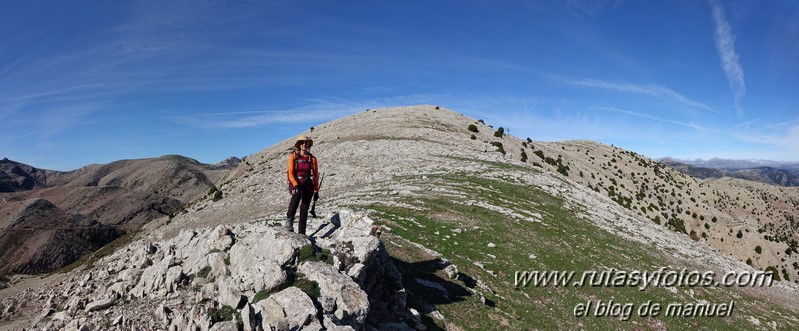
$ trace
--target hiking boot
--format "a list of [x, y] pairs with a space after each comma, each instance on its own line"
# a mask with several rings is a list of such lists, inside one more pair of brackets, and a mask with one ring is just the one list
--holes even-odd
[[293, 226], [294, 219], [288, 218], [283, 222], [283, 226], [287, 231], [292, 232], [294, 231]]

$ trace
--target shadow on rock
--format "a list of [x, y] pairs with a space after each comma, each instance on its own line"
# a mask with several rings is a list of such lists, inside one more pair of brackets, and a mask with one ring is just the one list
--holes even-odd
[[[403, 284], [408, 294], [407, 302], [408, 307], [412, 307], [427, 315], [439, 314], [435, 306], [449, 304], [465, 300], [473, 294], [469, 290], [458, 282], [439, 275], [450, 263], [440, 259], [415, 262], [406, 262], [392, 257], [394, 264], [402, 275]], [[429, 328], [438, 329], [431, 318], [423, 316], [424, 324]], [[477, 284], [472, 278], [458, 273], [458, 278], [462, 280], [468, 285], [468, 279], [474, 284]]]

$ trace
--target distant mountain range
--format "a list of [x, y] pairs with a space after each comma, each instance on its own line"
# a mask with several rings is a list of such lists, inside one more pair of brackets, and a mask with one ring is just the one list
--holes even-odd
[[761, 160], [733, 160], [721, 159], [699, 160], [681, 160], [666, 158], [659, 161], [686, 174], [700, 179], [730, 177], [755, 181], [763, 183], [789, 187], [794, 186], [799, 186], [799, 163], [769, 161]]
[[0, 273], [30, 273], [45, 272], [64, 266], [106, 244], [125, 232], [136, 230], [153, 219], [176, 214], [187, 203], [197, 196], [209, 192], [216, 182], [241, 160], [233, 157], [215, 165], [208, 165], [180, 155], [168, 155], [157, 158], [116, 161], [108, 164], [95, 164], [66, 172], [41, 169], [5, 158], [0, 161]]

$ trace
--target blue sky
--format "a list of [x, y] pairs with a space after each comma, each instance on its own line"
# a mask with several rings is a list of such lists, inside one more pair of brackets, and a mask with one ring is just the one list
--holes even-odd
[[177, 153], [211, 164], [232, 156], [247, 156], [320, 123], [370, 108], [423, 104], [439, 105], [510, 130], [511, 134], [539, 141], [587, 139], [615, 145], [650, 157], [762, 159], [799, 162], [799, 0], [557, 1], [289, 1], [229, 0], [225, 1], [9, 1], [0, 2], [0, 156], [47, 169], [68, 170], [91, 164]]

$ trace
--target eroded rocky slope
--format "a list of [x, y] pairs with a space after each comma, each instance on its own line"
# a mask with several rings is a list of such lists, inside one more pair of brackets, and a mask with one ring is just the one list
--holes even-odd
[[408, 329], [401, 321], [406, 318], [405, 297], [399, 275], [377, 237], [371, 235], [373, 222], [362, 214], [343, 209], [324, 221], [313, 222], [311, 229], [317, 234], [309, 239], [265, 222], [221, 226], [183, 231], [172, 239], [153, 242], [147, 237], [135, 241], [113, 254], [98, 261], [79, 275], [42, 288], [27, 290], [20, 295], [0, 301], [0, 319], [10, 319], [34, 312], [29, 324], [34, 328], [78, 330], [88, 329], [189, 330], [235, 330], [237, 322], [247, 330], [360, 330], [368, 325], [383, 329]]

